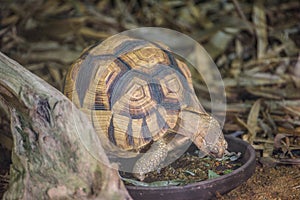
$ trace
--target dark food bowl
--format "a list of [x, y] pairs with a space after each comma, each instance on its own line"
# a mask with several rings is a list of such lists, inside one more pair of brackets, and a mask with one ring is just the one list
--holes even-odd
[[226, 136], [229, 151], [237, 152], [241, 152], [242, 156], [240, 159], [242, 166], [230, 173], [213, 179], [203, 181], [182, 186], [153, 187], [130, 186], [126, 186], [129, 192], [133, 199], [150, 200], [154, 199], [157, 200], [159, 199], [164, 200], [168, 199], [175, 200], [181, 200], [204, 199], [210, 199], [216, 196], [216, 193], [223, 194], [228, 192], [237, 187], [251, 177], [255, 170], [255, 151], [251, 145], [239, 139], [230, 136]]

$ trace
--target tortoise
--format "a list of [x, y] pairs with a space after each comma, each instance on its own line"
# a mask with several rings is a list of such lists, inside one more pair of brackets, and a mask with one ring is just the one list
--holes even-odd
[[70, 68], [66, 76], [64, 88], [64, 94], [79, 108], [88, 115], [104, 148], [117, 157], [124, 158], [136, 157], [143, 152], [142, 156], [135, 162], [132, 172], [138, 179], [143, 180], [147, 172], [157, 169], [167, 157], [168, 153], [184, 144], [188, 141], [192, 141], [202, 152], [220, 158], [225, 152], [227, 145], [218, 122], [204, 110], [196, 96], [192, 83], [191, 74], [186, 64], [174, 55], [166, 45], [158, 42], [152, 42], [123, 35], [117, 37], [113, 37], [84, 51], [80, 57]]

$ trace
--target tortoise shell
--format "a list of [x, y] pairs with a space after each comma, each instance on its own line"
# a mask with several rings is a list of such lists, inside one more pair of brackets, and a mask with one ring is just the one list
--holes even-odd
[[179, 60], [165, 45], [128, 37], [126, 36], [119, 36], [105, 41], [85, 51], [80, 58], [75, 62], [67, 73], [64, 91], [65, 95], [72, 100], [75, 105], [88, 114], [101, 140], [107, 148], [113, 148], [118, 147], [118, 156], [129, 157], [136, 154], [128, 154], [128, 151], [134, 152], [138, 152], [149, 144], [165, 136], [170, 131], [177, 132], [178, 126], [180, 119], [179, 114], [181, 110], [187, 107], [191, 107], [198, 112], [205, 113], [195, 94], [192, 84], [191, 74], [186, 64]]

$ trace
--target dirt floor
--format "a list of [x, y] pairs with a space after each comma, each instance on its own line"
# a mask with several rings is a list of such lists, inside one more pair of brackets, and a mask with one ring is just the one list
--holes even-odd
[[258, 163], [255, 173], [248, 181], [232, 191], [225, 195], [219, 197], [216, 199], [225, 200], [239, 199], [244, 200], [254, 200], [252, 199], [261, 200], [267, 199], [286, 200], [298, 200], [300, 196], [300, 171], [299, 167], [295, 166], [285, 166], [267, 167], [263, 167]]
[[[300, 199], [300, 59], [299, 55], [300, 49], [300, 4], [298, 0], [269, 0], [263, 1], [237, 0], [225, 1], [221, 0], [181, 1], [126, 0], [122, 1], [98, 0], [89, 1], [77, 0], [68, 1], [54, 0], [48, 1], [32, 0], [28, 1], [4, 0], [0, 2], [0, 51], [16, 61], [61, 91], [64, 83], [64, 77], [69, 67], [78, 57], [83, 49], [122, 31], [145, 26], [166, 27], [186, 34], [201, 44], [217, 65], [223, 79], [225, 88], [227, 101], [226, 120], [223, 129], [225, 134], [235, 135], [250, 143], [257, 150], [257, 166], [255, 174], [248, 181], [226, 195], [219, 195], [217, 199]], [[0, 198], [8, 185], [10, 157], [9, 151], [12, 147], [12, 137], [9, 130], [9, 121], [0, 108]], [[210, 110], [210, 104], [205, 104], [211, 96], [203, 82], [203, 78], [199, 74], [192, 72], [194, 87], [197, 94], [205, 109]], [[178, 40], [179, 46], [185, 45]]]

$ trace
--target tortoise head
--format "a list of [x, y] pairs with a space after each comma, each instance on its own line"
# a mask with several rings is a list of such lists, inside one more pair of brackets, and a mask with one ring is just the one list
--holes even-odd
[[[225, 139], [220, 126], [217, 120], [211, 116], [207, 115], [206, 117], [203, 117], [204, 122], [202, 123], [206, 124], [204, 128], [200, 127], [196, 133], [194, 138], [195, 138], [193, 142], [197, 145], [199, 149], [208, 154], [218, 158], [222, 157], [225, 152], [227, 148], [227, 143]], [[204, 143], [204, 145], [198, 146], [202, 143]], [[207, 129], [205, 128], [208, 127]]]
[[199, 111], [194, 108], [186, 108], [181, 111], [179, 116], [180, 120], [177, 129], [178, 133], [187, 137], [191, 139], [192, 141], [198, 148], [202, 152], [203, 156], [208, 154], [217, 157], [222, 157], [224, 153], [227, 148], [227, 143], [225, 139], [220, 126], [217, 120], [205, 112]]

